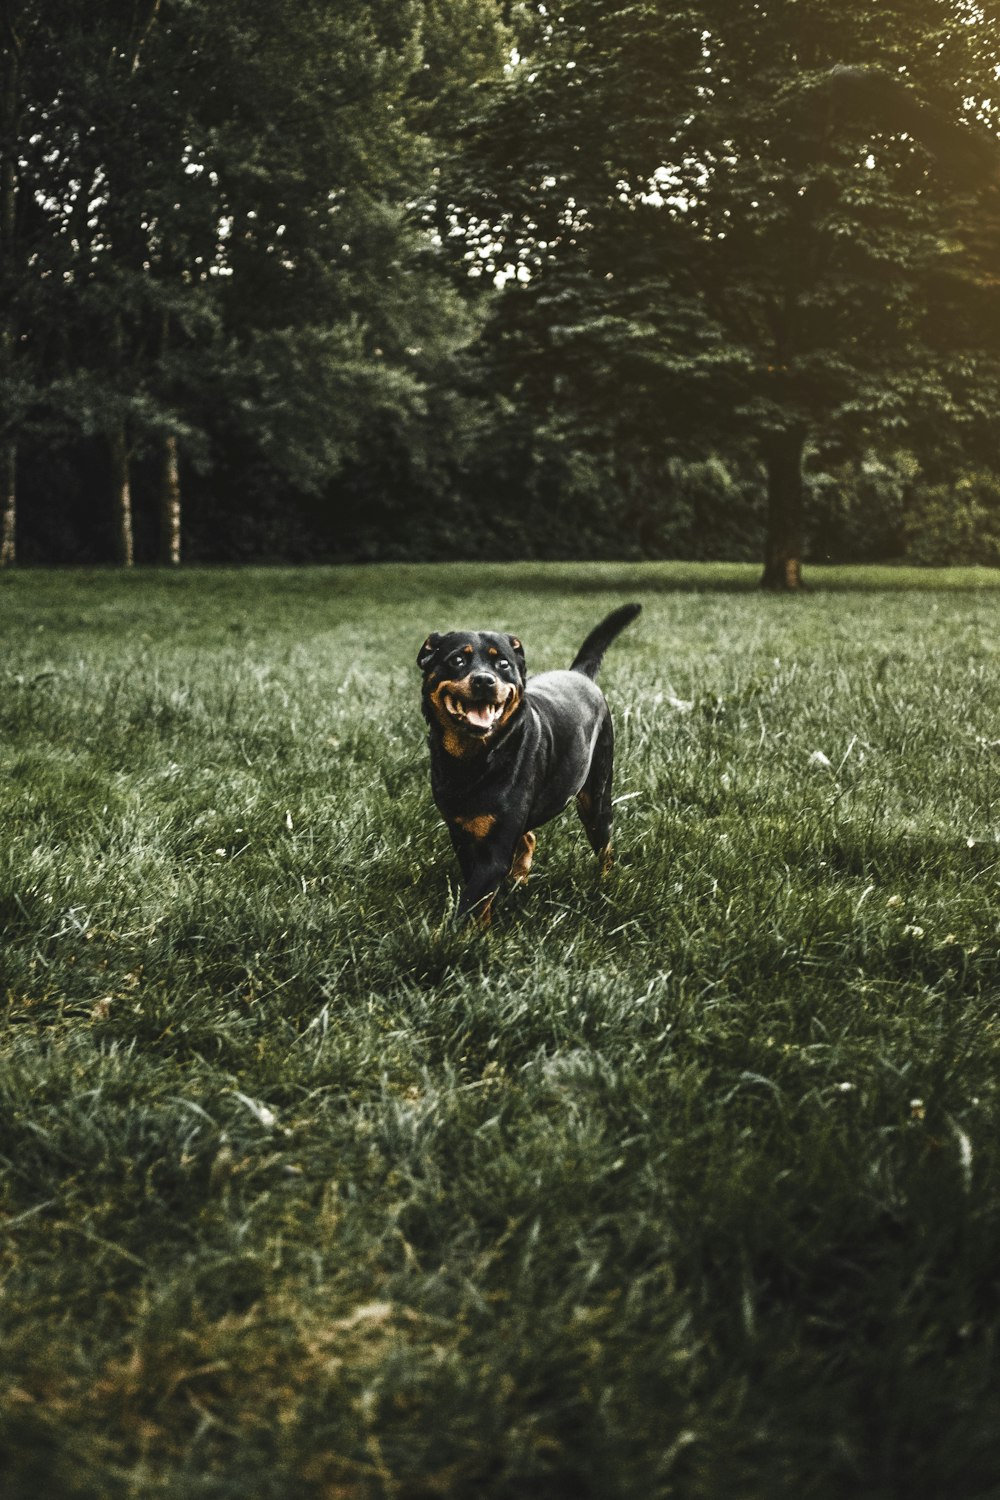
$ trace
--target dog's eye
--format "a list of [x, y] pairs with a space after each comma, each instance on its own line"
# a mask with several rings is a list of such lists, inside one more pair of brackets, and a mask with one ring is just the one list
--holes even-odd
[[457, 670], [465, 666], [466, 664], [466, 657], [462, 654], [455, 654], [450, 660], [451, 667]]
[[510, 670], [510, 663], [505, 659], [499, 659], [495, 664], [498, 670]]

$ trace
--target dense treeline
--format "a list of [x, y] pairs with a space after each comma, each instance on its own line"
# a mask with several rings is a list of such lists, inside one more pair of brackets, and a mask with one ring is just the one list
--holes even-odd
[[1000, 488], [995, 421], [1000, 385], [997, 174], [992, 95], [1000, 52], [994, 9], [948, 0], [863, 5], [859, 0], [701, 0], [698, 5], [504, 4], [497, 0], [184, 0], [114, 0], [86, 14], [68, 0], [0, 0], [0, 345], [3, 560], [102, 561], [463, 555], [765, 557], [765, 582], [795, 587], [802, 556], [1000, 562]]

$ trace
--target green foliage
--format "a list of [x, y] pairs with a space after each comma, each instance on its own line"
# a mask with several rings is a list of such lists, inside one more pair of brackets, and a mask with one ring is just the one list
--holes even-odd
[[0, 30], [3, 61], [13, 68], [10, 127], [0, 143], [13, 183], [17, 233], [6, 246], [0, 278], [19, 338], [16, 377], [34, 371], [31, 398], [4, 404], [18, 419], [17, 436], [64, 443], [125, 431], [131, 453], [141, 458], [169, 434], [180, 438], [185, 457], [207, 467], [240, 441], [247, 470], [262, 469], [287, 489], [313, 491], [329, 482], [390, 424], [415, 449], [441, 440], [426, 431], [427, 387], [454, 385], [451, 360], [476, 327], [473, 316], [440, 272], [422, 204], [432, 183], [435, 119], [415, 107], [416, 89], [457, 102], [483, 70], [497, 65], [503, 30], [494, 5], [361, 0], [338, 6], [299, 0], [278, 9], [262, 0], [103, 6], [98, 15], [21, 0]]
[[[470, 496], [484, 502], [483, 540], [502, 554], [743, 555], [761, 521], [760, 462], [774, 493], [803, 446], [860, 497], [865, 464], [888, 465], [905, 448], [934, 482], [959, 468], [992, 468], [1000, 372], [994, 267], [1000, 214], [981, 181], [994, 157], [996, 33], [960, 0], [887, 3], [721, 0], [674, 6], [571, 0], [560, 6], [487, 0], [289, 0], [115, 0], [95, 13], [63, 0], [11, 0], [0, 10], [0, 439], [17, 457], [22, 529], [36, 547], [102, 555], [96, 513], [112, 447], [140, 497], [155, 490], [167, 438], [180, 443], [193, 552], [380, 556], [446, 552]], [[888, 540], [812, 478], [814, 536], [845, 532], [829, 555], [882, 555]], [[711, 474], [737, 476], [725, 497]]]
[[934, 483], [911, 452], [903, 450], [882, 458], [870, 452], [861, 463], [848, 463], [834, 469], [810, 473], [810, 556], [815, 560], [858, 560], [868, 557], [903, 558], [925, 566], [1000, 566], [1000, 483], [992, 470], [958, 470], [950, 480]]
[[907, 553], [916, 562], [938, 565], [982, 565], [992, 567], [1000, 566], [1000, 480], [991, 472], [974, 471], [957, 474], [953, 481], [927, 487], [921, 492], [906, 520]]
[[[484, 272], [511, 275], [486, 338], [495, 377], [506, 394], [527, 404], [533, 426], [550, 424], [590, 452], [613, 454], [623, 517], [640, 476], [695, 447], [741, 453], [749, 441], [765, 451], [779, 434], [804, 435], [860, 452], [969, 442], [996, 380], [995, 296], [983, 287], [984, 244], [997, 245], [995, 212], [984, 226], [965, 173], [956, 196], [951, 152], [938, 169], [913, 132], [877, 109], [837, 110], [826, 83], [834, 64], [875, 65], [942, 112], [950, 145], [964, 133], [953, 121], [975, 105], [981, 119], [991, 118], [996, 36], [951, 0], [922, 5], [803, 4], [610, 5], [571, 0], [563, 6], [529, 6], [520, 65], [485, 95], [466, 158], [467, 240], [478, 248]], [[982, 138], [969, 133], [971, 155], [983, 166]]]
[[[7, 836], [0, 851], [0, 1216], [0, 1425], [5, 1495], [301, 1500], [315, 1496], [719, 1497], [989, 1494], [997, 1471], [998, 957], [996, 816], [996, 574], [832, 569], [801, 599], [761, 599], [752, 567], [484, 567], [139, 574], [38, 572], [0, 580], [0, 802]], [[618, 727], [618, 870], [601, 883], [571, 813], [544, 831], [529, 889], [508, 895], [489, 937], [451, 929], [451, 849], [431, 805], [413, 656], [427, 629], [465, 622], [518, 630], [534, 670], [564, 665], [595, 618], [626, 596], [644, 600], [642, 624], [617, 644], [602, 673]]]
[[900, 558], [906, 550], [907, 520], [913, 509], [918, 494], [926, 482], [917, 457], [907, 449], [886, 453], [870, 450], [858, 461], [848, 461], [824, 470], [816, 461], [807, 464], [807, 481], [809, 490], [810, 556], [819, 561], [853, 561]]

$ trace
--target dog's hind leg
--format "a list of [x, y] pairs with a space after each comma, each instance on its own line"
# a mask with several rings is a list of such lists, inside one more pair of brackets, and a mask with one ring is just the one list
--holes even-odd
[[510, 871], [510, 875], [516, 884], [522, 884], [527, 882], [537, 843], [536, 835], [531, 831], [527, 831], [521, 835], [520, 841], [516, 849]]
[[587, 777], [576, 798], [578, 812], [589, 842], [601, 865], [602, 874], [607, 873], [613, 863], [612, 850], [612, 832], [613, 822], [612, 789], [614, 742], [612, 722], [609, 715], [604, 721], [598, 736]]

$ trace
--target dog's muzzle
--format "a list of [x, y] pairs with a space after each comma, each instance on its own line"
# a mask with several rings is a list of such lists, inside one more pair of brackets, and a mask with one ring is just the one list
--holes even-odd
[[478, 732], [487, 733], [496, 726], [503, 713], [510, 690], [509, 688], [507, 694], [501, 702], [465, 698], [447, 691], [442, 694], [442, 702], [449, 715], [458, 722]]

